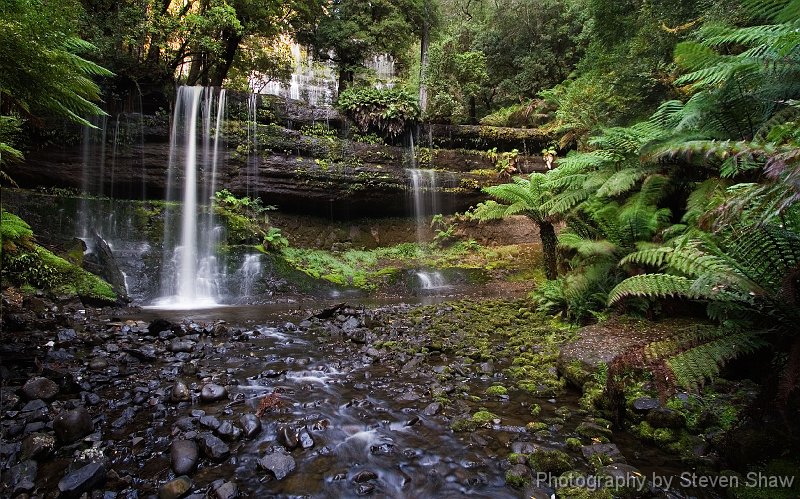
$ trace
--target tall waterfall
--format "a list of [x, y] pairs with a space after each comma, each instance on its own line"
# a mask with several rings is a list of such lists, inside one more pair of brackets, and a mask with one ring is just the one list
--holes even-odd
[[[426, 241], [426, 228], [434, 214], [440, 213], [440, 206], [438, 194], [437, 176], [435, 170], [429, 169], [422, 169], [410, 168], [406, 170], [409, 176], [411, 184], [411, 192], [413, 203], [413, 208], [416, 224], [417, 241], [421, 248], [420, 259], [424, 256], [423, 246]], [[445, 287], [447, 283], [441, 272], [421, 270], [415, 273], [421, 289], [430, 290]]]
[[[161, 286], [161, 297], [156, 304], [160, 306], [179, 308], [194, 308], [217, 305], [219, 298], [219, 281], [224, 271], [214, 251], [222, 229], [216, 226], [209, 201], [216, 190], [216, 178], [219, 152], [220, 132], [223, 125], [225, 104], [225, 91], [211, 88], [179, 87], [173, 118], [168, 171], [167, 196], [168, 202], [165, 217]], [[174, 204], [179, 198], [181, 202], [179, 208]], [[198, 200], [198, 190], [202, 199]]]

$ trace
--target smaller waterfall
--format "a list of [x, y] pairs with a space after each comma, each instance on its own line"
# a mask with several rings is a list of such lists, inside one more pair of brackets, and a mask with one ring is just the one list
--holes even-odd
[[258, 98], [258, 94], [250, 94], [247, 103], [248, 107], [247, 130], [247, 144], [248, 150], [247, 165], [250, 170], [247, 175], [246, 192], [246, 196], [256, 198], [258, 195], [257, 189], [259, 172], [258, 165], [258, 138], [257, 134], [258, 126], [257, 122]]
[[429, 272], [419, 271], [415, 273], [415, 274], [419, 282], [421, 290], [433, 290], [443, 288], [447, 286], [446, 280], [440, 271], [435, 271]]
[[261, 254], [247, 254], [241, 266], [237, 271], [236, 274], [240, 283], [239, 293], [241, 298], [247, 298], [253, 296], [254, 285], [257, 279], [261, 274], [263, 266], [262, 263]]

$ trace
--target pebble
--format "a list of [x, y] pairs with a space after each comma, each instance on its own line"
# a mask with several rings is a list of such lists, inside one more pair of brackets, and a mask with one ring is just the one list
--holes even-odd
[[226, 482], [223, 480], [218, 480], [212, 483], [211, 489], [216, 499], [234, 499], [238, 497], [239, 493], [238, 486], [233, 482]]
[[259, 460], [259, 465], [273, 474], [277, 480], [281, 480], [286, 477], [289, 473], [295, 469], [296, 463], [293, 457], [284, 451], [280, 450], [277, 450], [266, 455]]
[[199, 455], [199, 450], [197, 445], [194, 441], [188, 440], [174, 440], [171, 446], [170, 455], [173, 470], [178, 475], [184, 475], [192, 471], [195, 467], [197, 463]]
[[21, 448], [21, 460], [33, 459], [38, 460], [48, 457], [53, 451], [55, 447], [55, 438], [49, 434], [36, 432], [38, 433], [31, 433], [23, 440]]
[[227, 392], [226, 388], [220, 385], [212, 383], [208, 383], [202, 387], [201, 394], [201, 400], [204, 402], [212, 402], [221, 400], [227, 397]]
[[166, 483], [159, 488], [159, 499], [178, 499], [190, 491], [193, 486], [192, 480], [186, 476], [181, 476]]
[[243, 429], [246, 438], [252, 438], [256, 435], [261, 431], [262, 427], [260, 419], [253, 414], [245, 414], [240, 417], [239, 422]]
[[58, 483], [58, 487], [64, 497], [76, 497], [86, 492], [90, 491], [103, 485], [106, 479], [106, 470], [104, 465], [100, 463], [91, 463], [73, 472], [69, 473]]
[[177, 380], [172, 388], [171, 395], [171, 399], [176, 402], [187, 401], [191, 399], [191, 393], [186, 383], [181, 380]]
[[230, 453], [230, 449], [228, 445], [224, 443], [221, 439], [211, 434], [205, 434], [200, 437], [200, 446], [207, 457], [215, 461], [221, 461], [228, 457]]
[[40, 399], [44, 401], [49, 401], [53, 399], [58, 395], [59, 391], [58, 385], [52, 380], [42, 377], [34, 377], [27, 381], [23, 386], [21, 390], [23, 396], [28, 400], [33, 400]]
[[9, 485], [11, 490], [11, 495], [17, 495], [25, 492], [29, 492], [34, 489], [38, 467], [36, 461], [30, 460], [26, 460], [16, 465], [9, 470], [5, 479]]
[[94, 424], [88, 411], [83, 406], [73, 410], [65, 410], [58, 414], [54, 420], [53, 426], [57, 439], [63, 444], [70, 444], [92, 433], [94, 429]]

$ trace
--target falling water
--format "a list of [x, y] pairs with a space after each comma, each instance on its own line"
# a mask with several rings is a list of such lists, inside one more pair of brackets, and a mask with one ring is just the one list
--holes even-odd
[[257, 150], [258, 146], [257, 125], [258, 94], [251, 94], [248, 98], [247, 142], [248, 150], [247, 166], [252, 170], [247, 174], [246, 192], [247, 196], [254, 198], [258, 196], [257, 190], [259, 173], [258, 164], [258, 155]]
[[261, 254], [250, 254], [245, 256], [245, 258], [241, 266], [237, 272], [237, 276], [240, 282], [240, 288], [239, 290], [241, 298], [247, 298], [253, 296], [253, 290], [256, 279], [260, 276], [262, 269]]
[[[196, 87], [179, 87], [173, 119], [168, 174], [168, 197], [170, 201], [176, 200], [176, 181], [182, 177], [180, 214], [170, 205], [165, 216], [163, 269], [161, 278], [162, 297], [155, 303], [160, 306], [175, 308], [194, 308], [212, 306], [218, 304], [218, 282], [222, 272], [214, 250], [222, 229], [215, 226], [213, 214], [207, 205], [215, 189], [219, 136], [223, 124], [225, 97], [224, 91], [220, 91], [216, 97], [216, 119], [212, 130], [212, 111], [215, 99], [215, 89]], [[201, 180], [202, 184], [201, 195], [206, 198], [198, 202], [198, 184]], [[178, 227], [177, 218], [180, 218], [180, 240], [173, 237]], [[198, 224], [198, 213], [202, 207], [204, 214]], [[198, 151], [198, 140], [203, 147]]]
[[[427, 227], [432, 216], [440, 212], [436, 170], [409, 168], [407, 172], [411, 182], [411, 191], [413, 202], [413, 208], [416, 224], [417, 241], [420, 247], [420, 259], [424, 256], [422, 248], [426, 239]], [[422, 289], [429, 290], [446, 287], [447, 283], [442, 274], [437, 271], [425, 271], [421, 270], [415, 273]]]
[[366, 66], [374, 71], [377, 77], [376, 86], [378, 88], [391, 88], [394, 86], [395, 68], [395, 62], [393, 56], [386, 54], [379, 54], [374, 56], [371, 60], [366, 61]]

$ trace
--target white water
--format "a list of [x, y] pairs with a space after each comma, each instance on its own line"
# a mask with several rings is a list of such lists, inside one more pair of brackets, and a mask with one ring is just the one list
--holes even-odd
[[[171, 205], [166, 211], [164, 233], [164, 253], [162, 263], [161, 296], [154, 305], [165, 308], [182, 309], [206, 308], [219, 305], [219, 283], [224, 274], [222, 262], [215, 256], [215, 250], [220, 234], [220, 228], [215, 225], [213, 213], [208, 204], [216, 189], [216, 174], [218, 162], [220, 132], [224, 118], [225, 95], [224, 90], [217, 92], [212, 88], [194, 87], [179, 87], [173, 118], [168, 175], [168, 200], [181, 200], [180, 213]], [[216, 103], [216, 112], [212, 135], [212, 109]], [[202, 180], [202, 199], [198, 200], [198, 186]], [[198, 140], [202, 140], [202, 149], [198, 151]], [[176, 241], [175, 235], [179, 228], [180, 239]], [[181, 180], [179, 190], [177, 180]]]
[[237, 272], [237, 276], [240, 281], [240, 297], [244, 298], [252, 296], [254, 286], [256, 279], [260, 276], [262, 269], [261, 254], [251, 254], [246, 256], [241, 266]]
[[[437, 178], [435, 170], [429, 169], [422, 169], [410, 168], [406, 170], [411, 182], [411, 192], [413, 200], [413, 207], [416, 224], [417, 241], [420, 247], [420, 258], [424, 257], [424, 249], [427, 238], [428, 227], [433, 216], [440, 212]], [[424, 290], [433, 290], [447, 287], [448, 283], [442, 274], [437, 271], [418, 270], [415, 274], [419, 282], [420, 288]], [[413, 152], [413, 140], [411, 146]]]

